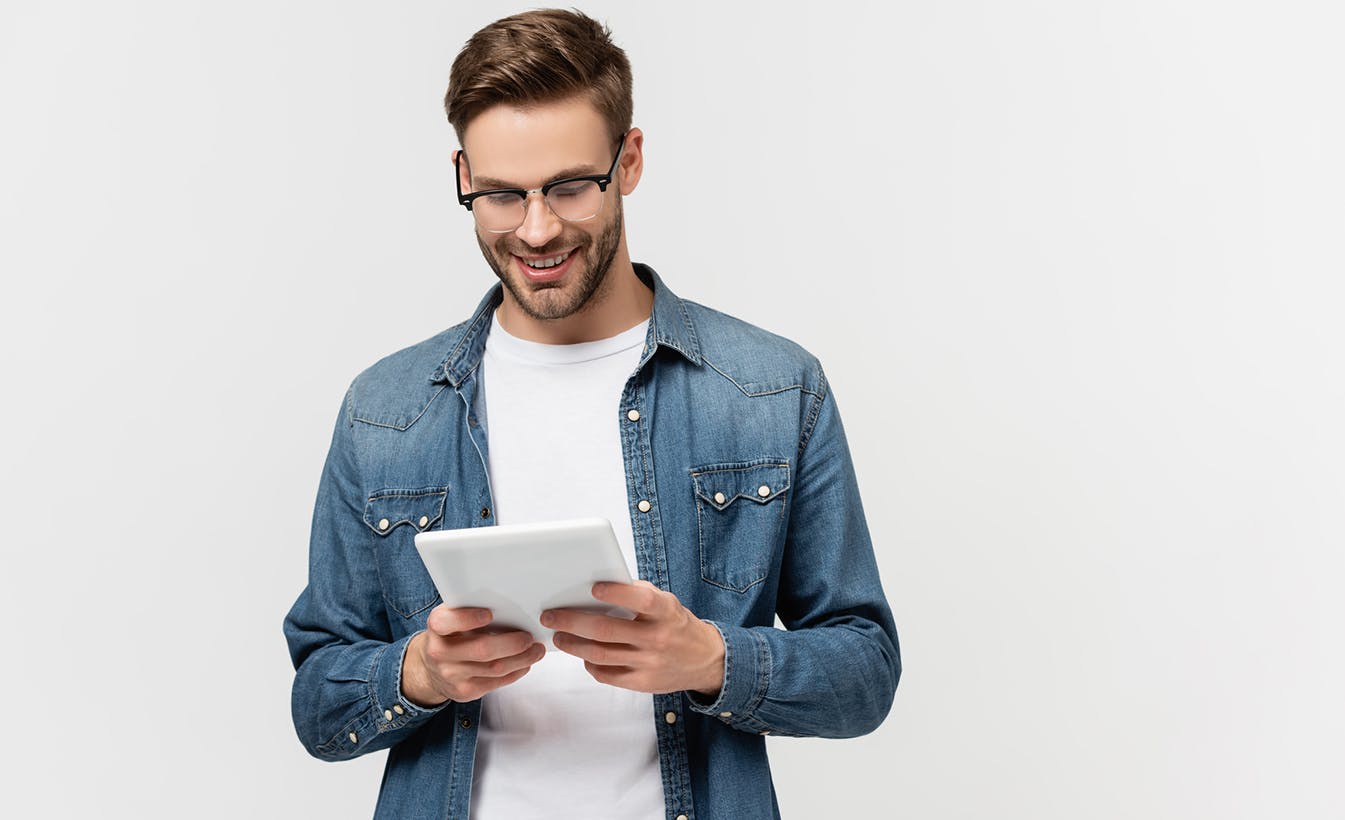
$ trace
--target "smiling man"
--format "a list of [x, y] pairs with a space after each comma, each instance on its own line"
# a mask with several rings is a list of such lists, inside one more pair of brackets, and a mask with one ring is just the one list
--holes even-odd
[[[292, 709], [299, 736], [312, 755], [332, 761], [390, 748], [376, 816], [392, 818], [777, 818], [764, 740], [765, 735], [849, 737], [873, 730], [890, 708], [900, 670], [895, 628], [883, 594], [841, 422], [817, 359], [787, 340], [675, 296], [651, 268], [630, 261], [621, 200], [635, 191], [643, 169], [643, 133], [633, 126], [630, 63], [600, 24], [577, 12], [544, 10], [498, 20], [474, 35], [454, 61], [445, 106], [462, 148], [454, 154], [459, 201], [469, 210], [485, 260], [499, 280], [468, 320], [420, 344], [386, 357], [357, 377], [344, 399], [320, 484], [311, 537], [309, 582], [285, 620], [295, 672]], [[490, 629], [490, 612], [444, 606], [413, 546], [417, 531], [590, 517], [610, 519], [636, 583], [596, 585], [593, 597], [637, 613], [633, 621], [565, 609], [542, 614], [559, 651], [549, 653], [526, 632]]]
[[[573, 97], [551, 101], [491, 105], [460, 126], [464, 148], [455, 156], [461, 201], [471, 209], [478, 225], [477, 238], [486, 259], [503, 283], [506, 292], [499, 312], [502, 325], [524, 339], [559, 344], [607, 338], [648, 318], [653, 294], [635, 275], [626, 243], [620, 196], [633, 191], [641, 173], [643, 134], [632, 128], [612, 137], [608, 121], [587, 98]], [[543, 201], [547, 207], [528, 207], [534, 197]]]

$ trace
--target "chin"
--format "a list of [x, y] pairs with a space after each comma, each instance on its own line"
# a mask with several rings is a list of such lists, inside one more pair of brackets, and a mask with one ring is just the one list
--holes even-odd
[[[581, 232], [561, 235], [541, 248], [511, 247], [510, 237], [505, 236], [489, 247], [478, 232], [477, 238], [486, 259], [513, 299], [524, 313], [534, 320], [560, 320], [580, 312], [587, 307], [601, 302], [609, 285], [609, 275], [619, 247], [623, 230], [623, 210], [618, 203], [615, 218], [596, 234]], [[535, 278], [518, 269], [521, 263], [513, 251], [522, 250], [534, 258], [562, 251], [572, 247], [571, 255], [549, 275], [544, 272]]]

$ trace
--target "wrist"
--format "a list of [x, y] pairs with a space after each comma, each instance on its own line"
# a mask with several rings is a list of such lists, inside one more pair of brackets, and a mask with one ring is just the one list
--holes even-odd
[[407, 647], [403, 660], [401, 679], [401, 696], [420, 708], [432, 709], [445, 703], [448, 699], [436, 691], [430, 682], [430, 677], [422, 655], [426, 635], [423, 631], [413, 636]]
[[717, 698], [723, 686], [724, 674], [725, 650], [723, 639], [718, 629], [708, 622], [699, 621], [707, 648], [707, 657], [698, 686], [692, 687], [692, 691], [711, 699]]

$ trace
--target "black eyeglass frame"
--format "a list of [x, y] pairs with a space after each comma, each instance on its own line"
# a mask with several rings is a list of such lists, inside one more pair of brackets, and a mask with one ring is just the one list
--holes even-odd
[[[615, 157], [607, 174], [570, 177], [549, 182], [535, 189], [511, 188], [499, 188], [463, 194], [461, 183], [461, 172], [460, 163], [467, 159], [465, 150], [459, 150], [454, 160], [458, 201], [469, 211], [473, 210], [472, 202], [476, 199], [484, 196], [511, 193], [520, 195], [525, 205], [532, 193], [540, 193], [545, 201], [550, 190], [562, 185], [583, 181], [592, 181], [599, 185], [600, 192], [605, 193], [607, 186], [611, 183], [623, 152], [626, 139], [630, 132], [621, 135]], [[587, 217], [581, 220], [569, 220], [557, 214], [557, 218], [570, 222], [585, 221], [594, 217]], [[504, 234], [510, 231], [497, 231]], [[470, 175], [470, 163], [468, 169]]]

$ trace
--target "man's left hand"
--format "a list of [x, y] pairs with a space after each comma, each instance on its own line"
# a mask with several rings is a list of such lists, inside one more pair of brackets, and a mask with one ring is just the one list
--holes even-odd
[[718, 629], [699, 619], [673, 595], [642, 579], [633, 584], [595, 583], [592, 593], [596, 599], [637, 613], [634, 621], [562, 608], [543, 612], [540, 623], [556, 632], [554, 641], [556, 648], [584, 660], [587, 671], [598, 682], [641, 692], [658, 693], [692, 690], [711, 698], [716, 697], [723, 683], [724, 645]]

